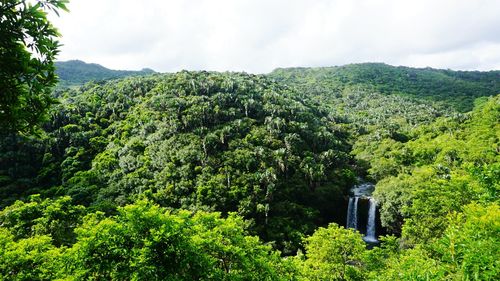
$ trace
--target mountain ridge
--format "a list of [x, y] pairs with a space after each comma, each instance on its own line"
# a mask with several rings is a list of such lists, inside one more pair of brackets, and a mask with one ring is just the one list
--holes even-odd
[[318, 91], [327, 92], [340, 92], [349, 88], [360, 88], [366, 91], [387, 94], [399, 94], [446, 104], [459, 111], [464, 112], [472, 110], [475, 98], [486, 96], [493, 96], [500, 93], [500, 71], [496, 70], [488, 71], [462, 71], [428, 68], [415, 68], [403, 66], [393, 66], [383, 63], [363, 63], [359, 64], [350, 64], [341, 66], [309, 68], [302, 67], [288, 68], [277, 68], [267, 75], [276, 80], [299, 88], [306, 92]]
[[122, 78], [129, 76], [139, 76], [157, 73], [153, 70], [148, 68], [144, 68], [138, 71], [132, 70], [118, 70], [110, 69], [96, 63], [88, 63], [81, 60], [69, 60], [67, 61], [58, 61], [55, 63], [56, 69], [56, 73], [60, 80], [58, 87], [61, 88], [79, 86], [87, 82], [95, 80], [104, 80]]

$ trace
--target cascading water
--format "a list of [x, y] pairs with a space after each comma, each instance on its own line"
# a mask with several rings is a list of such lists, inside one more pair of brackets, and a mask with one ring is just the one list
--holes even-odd
[[367, 227], [366, 236], [362, 239], [366, 242], [378, 242], [377, 238], [376, 237], [376, 223], [375, 219], [376, 215], [376, 207], [377, 203], [374, 199], [370, 197], [369, 200], [369, 207], [368, 216]]
[[358, 197], [350, 197], [349, 200], [348, 210], [347, 219], [347, 228], [350, 228], [357, 229], [357, 215]]
[[[361, 231], [366, 230], [366, 234], [363, 238], [364, 241], [368, 243], [376, 243], [378, 242], [376, 234], [376, 212], [377, 204], [375, 200], [370, 196], [374, 188], [373, 184], [366, 182], [360, 184], [355, 186], [350, 190], [350, 194], [347, 213], [347, 220], [346, 227]], [[361, 213], [361, 218], [367, 218], [366, 228], [363, 224], [360, 225], [358, 221], [358, 215], [359, 211], [364, 212], [367, 208], [358, 207], [360, 204], [366, 207], [366, 203], [369, 204], [367, 216], [364, 216], [364, 213]]]

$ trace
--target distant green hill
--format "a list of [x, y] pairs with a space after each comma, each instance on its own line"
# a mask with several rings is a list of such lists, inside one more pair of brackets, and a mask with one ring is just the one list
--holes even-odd
[[381, 63], [364, 63], [362, 64], [352, 64], [335, 67], [302, 68], [278, 68], [268, 75], [275, 79], [300, 88], [310, 93], [338, 92], [348, 88], [354, 88], [358, 87], [364, 90], [388, 94], [402, 94], [439, 102], [443, 102], [457, 110], [464, 112], [472, 109], [475, 98], [500, 94], [500, 71], [481, 72], [477, 71], [458, 71], [424, 68], [396, 67]]
[[60, 79], [58, 87], [60, 88], [76, 86], [82, 85], [87, 82], [95, 80], [105, 80], [117, 78], [122, 78], [128, 76], [137, 76], [155, 73], [155, 71], [151, 69], [145, 68], [139, 71], [119, 70], [115, 70], [109, 69], [98, 64], [88, 63], [78, 60], [69, 60], [71, 61], [57, 62], [55, 63], [56, 67], [56, 72]]

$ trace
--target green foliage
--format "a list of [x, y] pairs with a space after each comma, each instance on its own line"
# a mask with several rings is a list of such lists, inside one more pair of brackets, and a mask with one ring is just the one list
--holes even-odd
[[15, 240], [31, 237], [37, 235], [50, 235], [55, 246], [72, 244], [75, 239], [73, 231], [75, 227], [79, 224], [84, 213], [84, 206], [73, 205], [71, 198], [67, 196], [52, 200], [48, 199], [42, 200], [38, 195], [34, 195], [29, 202], [16, 201], [13, 205], [7, 207], [0, 212], [0, 225], [9, 229]]
[[311, 236], [304, 240], [305, 256], [300, 255], [295, 258], [295, 262], [299, 265], [301, 275], [304, 280], [364, 280], [364, 274], [362, 266], [362, 259], [365, 252], [365, 245], [360, 234], [350, 229], [345, 229], [333, 223], [326, 228], [320, 228]]
[[407, 250], [403, 252], [403, 254], [390, 257], [388, 263], [388, 267], [381, 271], [380, 271], [378, 276], [373, 279], [377, 280], [423, 280], [444, 280], [445, 273], [442, 264], [438, 261], [435, 260], [430, 257], [428, 252], [418, 247], [416, 248]]
[[380, 63], [365, 63], [363, 64], [352, 64], [336, 67], [304, 68], [294, 68], [276, 69], [269, 76], [286, 83], [296, 84], [311, 91], [322, 91], [326, 89], [330, 92], [338, 92], [347, 87], [355, 87], [364, 89], [371, 92], [377, 92], [387, 94], [397, 94], [406, 95], [418, 98], [441, 102], [462, 112], [470, 111], [476, 98], [484, 96], [491, 96], [500, 93], [500, 71], [483, 72], [473, 71], [457, 71], [426, 68], [421, 69], [405, 67], [395, 67]]
[[[472, 113], [460, 114], [433, 101], [439, 101], [463, 110], [472, 97], [489, 95], [498, 89], [498, 73], [457, 72], [426, 69], [393, 68], [385, 65], [369, 64], [335, 68], [279, 70], [269, 75], [280, 81], [269, 80], [268, 76], [236, 73], [186, 72], [94, 82], [55, 93], [62, 101], [51, 111], [51, 119], [42, 126], [46, 130], [38, 138], [8, 132], [0, 140], [0, 279], [29, 280], [75, 279], [106, 280], [447, 280], [498, 280], [500, 149], [500, 96], [478, 99]], [[361, 175], [377, 183], [375, 193], [384, 230], [397, 235], [382, 237], [380, 246], [368, 250], [359, 233], [332, 223], [345, 221], [347, 190]]]
[[54, 61], [60, 45], [56, 39], [59, 35], [57, 31], [47, 19], [47, 11], [66, 10], [67, 0], [26, 1], [22, 0], [5, 0], [0, 3], [0, 51], [0, 127], [2, 131], [26, 132], [31, 131], [44, 119], [50, 105], [54, 103], [51, 92], [57, 81], [54, 71]]
[[392, 149], [401, 151], [410, 156], [408, 162], [396, 161], [397, 165], [402, 167], [397, 177], [387, 177], [379, 182], [376, 189], [375, 195], [382, 204], [381, 211], [382, 223], [397, 232], [405, 219], [404, 235], [410, 244], [429, 240], [435, 237], [439, 237], [446, 227], [446, 215], [451, 211], [461, 211], [462, 207], [473, 200], [485, 202], [498, 201], [498, 171], [500, 139], [500, 101], [500, 96], [495, 96], [474, 110], [465, 120], [447, 119], [439, 120], [430, 125], [421, 127], [414, 131], [413, 139], [404, 144], [395, 144]]
[[379, 280], [381, 274], [383, 274], [394, 261], [393, 258], [398, 257], [401, 252], [400, 241], [396, 236], [381, 236], [378, 238], [381, 244], [378, 246], [364, 252], [363, 261], [364, 269], [366, 273], [366, 280]]
[[[50, 154], [44, 155], [44, 147], [42, 138], [28, 137], [15, 134], [11, 134], [0, 138], [0, 206], [5, 206], [11, 204], [16, 200], [24, 197], [29, 193], [36, 193], [38, 179], [45, 178], [49, 183], [53, 183], [51, 179], [54, 174], [53, 160]], [[42, 162], [46, 162], [46, 168], [41, 171]]]
[[61, 61], [55, 62], [55, 72], [60, 80], [57, 86], [60, 89], [67, 87], [81, 86], [86, 83], [92, 81], [115, 79], [130, 76], [138, 76], [156, 73], [150, 69], [143, 69], [139, 71], [113, 70], [104, 67], [98, 64], [88, 63], [78, 60], [71, 60], [69, 61]]
[[0, 280], [24, 280], [28, 281], [35, 280], [55, 280], [63, 276], [61, 270], [63, 266], [61, 249], [54, 246], [49, 236], [37, 236], [15, 241], [10, 233], [4, 228], [0, 226]]
[[[31, 194], [41, 194], [48, 197], [64, 195], [66, 191], [60, 185], [78, 182], [75, 178], [80, 179], [91, 166], [91, 162], [97, 153], [103, 151], [108, 143], [108, 136], [112, 131], [107, 127], [115, 121], [125, 117], [126, 112], [137, 99], [152, 87], [152, 78], [143, 78], [140, 83], [134, 79], [118, 82], [111, 82], [101, 87], [96, 84], [90, 84], [80, 89], [85, 94], [72, 90], [68, 91], [65, 98], [51, 110], [51, 120], [43, 125], [46, 132], [37, 137], [26, 136], [17, 134], [9, 134], [0, 138], [0, 206], [5, 206], [11, 204], [17, 199], [24, 199]], [[86, 179], [85, 189], [81, 184], [74, 188], [81, 188], [83, 192], [91, 193], [95, 192], [95, 176], [91, 176]], [[90, 203], [87, 195], [71, 192], [67, 193], [73, 196], [79, 203]]]
[[455, 279], [476, 280], [498, 280], [500, 277], [499, 256], [500, 258], [500, 209], [499, 205], [495, 203], [484, 206], [474, 203], [465, 207], [463, 213], [453, 213], [448, 216], [447, 228], [441, 238], [434, 243], [433, 247], [437, 257], [447, 264], [447, 269]]
[[[92, 213], [86, 216], [82, 225], [76, 229], [76, 242], [68, 247], [56, 247], [50, 236], [56, 237], [57, 234], [40, 235], [35, 231], [20, 239], [10, 232], [19, 232], [19, 225], [3, 224], [0, 228], [0, 279], [17, 280], [53, 280], [59, 278], [73, 280], [290, 280], [294, 273], [293, 265], [288, 261], [281, 258], [279, 252], [274, 251], [270, 246], [262, 244], [256, 236], [248, 236], [244, 229], [245, 223], [242, 218], [232, 215], [225, 219], [221, 218], [219, 213], [213, 213], [180, 211], [172, 212], [146, 201], [140, 201], [135, 204], [120, 208], [118, 214], [112, 217], [105, 217], [103, 213]], [[52, 214], [45, 212], [40, 218], [44, 221], [50, 221]]]
[[[237, 212], [251, 222], [251, 229], [267, 241], [276, 241], [278, 247], [287, 251], [294, 251], [304, 233], [312, 233], [318, 224], [343, 217], [343, 194], [354, 180], [349, 165], [347, 134], [326, 112], [318, 109], [292, 89], [278, 85], [264, 77], [237, 73], [180, 72], [176, 74], [127, 79], [103, 84], [89, 84], [77, 90], [68, 90], [53, 114], [53, 119], [47, 126], [47, 135], [36, 148], [30, 141], [27, 146], [15, 147], [16, 153], [27, 154], [35, 149], [34, 155], [42, 155], [37, 150], [42, 150], [47, 157], [35, 159], [32, 172], [39, 175], [49, 169], [55, 177], [29, 181], [24, 196], [37, 185], [37, 191], [47, 196], [64, 193], [72, 196], [77, 203], [89, 205], [93, 208], [109, 211], [115, 206], [126, 205], [148, 191], [151, 198], [165, 206], [195, 210], [213, 210], [225, 213]], [[5, 179], [5, 185], [22, 190], [13, 176]], [[4, 158], [6, 165], [15, 167], [25, 159]]]
[[[401, 250], [390, 246], [391, 249], [374, 249], [368, 252], [369, 259], [366, 259], [370, 270], [370, 279], [375, 280], [498, 280], [500, 274], [498, 263], [500, 252], [499, 239], [500, 235], [500, 208], [496, 202], [485, 206], [474, 203], [464, 207], [462, 213], [453, 212], [446, 216], [446, 228], [443, 232], [434, 242], [427, 244], [420, 244], [411, 249]], [[388, 245], [394, 245], [393, 241]]]
[[143, 200], [120, 209], [118, 216], [99, 220], [99, 214], [90, 215], [82, 227], [77, 230], [79, 240], [69, 252], [74, 258], [71, 270], [79, 279], [138, 280], [279, 280], [285, 277], [284, 264], [278, 253], [272, 251], [270, 247], [262, 245], [257, 237], [245, 236], [243, 219], [233, 216], [223, 219], [216, 213], [194, 213], [183, 211], [173, 213]]

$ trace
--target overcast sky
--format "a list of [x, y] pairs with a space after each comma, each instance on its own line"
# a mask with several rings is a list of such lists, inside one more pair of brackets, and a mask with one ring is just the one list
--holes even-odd
[[306, 66], [329, 66], [361, 62], [383, 62], [394, 65], [472, 70], [500, 70], [500, 0], [250, 0], [71, 0], [69, 5], [70, 13], [63, 13], [59, 18], [52, 16], [52, 20], [63, 35], [61, 41], [64, 45], [59, 56], [59, 60], [79, 59], [100, 64], [113, 69], [140, 69], [146, 67], [163, 72], [170, 72], [185, 69], [191, 70], [244, 71], [255, 73], [266, 73], [277, 67]]

